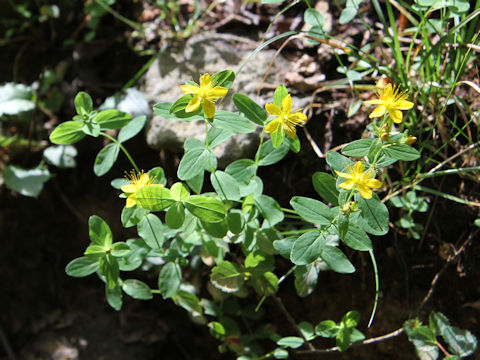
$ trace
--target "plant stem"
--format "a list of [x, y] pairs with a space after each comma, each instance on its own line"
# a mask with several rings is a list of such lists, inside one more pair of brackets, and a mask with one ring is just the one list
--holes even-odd
[[372, 249], [369, 252], [371, 258], [375, 276], [375, 299], [374, 304], [370, 318], [367, 327], [370, 327], [373, 321], [376, 311], [378, 303], [379, 293], [379, 281], [378, 270], [375, 257]]
[[99, 133], [99, 134], [107, 138], [119, 146], [120, 148], [124, 153], [134, 168], [137, 173], [141, 172], [133, 159], [129, 153], [123, 145], [116, 139], [106, 133], [102, 132]]

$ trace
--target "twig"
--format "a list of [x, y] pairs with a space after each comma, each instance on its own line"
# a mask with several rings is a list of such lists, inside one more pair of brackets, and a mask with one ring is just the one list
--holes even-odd
[[[351, 344], [352, 347], [371, 344], [399, 336], [404, 332], [404, 328], [400, 328], [388, 334], [386, 334], [378, 337], [372, 338], [367, 339], [362, 341]], [[320, 354], [340, 351], [338, 347], [330, 347], [332, 348], [323, 349], [305, 350], [301, 350], [294, 353], [297, 355]]]
[[[301, 331], [296, 322], [285, 307], [282, 301], [278, 296], [274, 295], [272, 295], [272, 297], [281, 311], [284, 315], [289, 323], [290, 323], [297, 333], [301, 338], [305, 338], [304, 337]], [[310, 350], [308, 351], [315, 351], [314, 347], [311, 343], [307, 341], [306, 343]]]
[[447, 269], [450, 264], [461, 254], [474, 237], [480, 230], [480, 229], [477, 229], [471, 233], [459, 249], [455, 251], [452, 255], [450, 255], [443, 267], [433, 278], [429, 289], [426, 295], [416, 311], [420, 311], [431, 298], [438, 282], [440, 278]]

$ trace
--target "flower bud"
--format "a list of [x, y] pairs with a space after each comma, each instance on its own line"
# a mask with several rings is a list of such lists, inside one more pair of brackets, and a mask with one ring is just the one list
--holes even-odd
[[417, 138], [413, 136], [410, 136], [405, 139], [405, 143], [408, 145], [411, 145], [415, 143], [417, 139]]

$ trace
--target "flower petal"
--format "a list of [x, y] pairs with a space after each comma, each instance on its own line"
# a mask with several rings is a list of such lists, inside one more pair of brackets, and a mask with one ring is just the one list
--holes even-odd
[[202, 89], [204, 88], [212, 85], [211, 82], [210, 74], [206, 73], [206, 74], [201, 75], [200, 80], [200, 86]]
[[265, 106], [265, 108], [270, 115], [276, 115], [278, 116], [282, 114], [282, 110], [279, 107], [272, 103], [267, 103]]
[[219, 98], [223, 97], [228, 93], [228, 89], [220, 86], [216, 86], [208, 92], [208, 98], [212, 100], [215, 100]]
[[364, 167], [361, 161], [357, 161], [354, 166], [353, 169], [354, 174], [363, 174], [364, 172]]
[[353, 175], [352, 175], [348, 173], [343, 173], [336, 170], [334, 170], [336, 174], [340, 177], [348, 179], [353, 179]]
[[359, 183], [358, 185], [357, 183], [357, 188], [361, 196], [365, 199], [370, 199], [372, 196], [372, 191], [367, 185]]
[[135, 194], [131, 194], [131, 195], [127, 197], [126, 204], [126, 208], [130, 208], [136, 205]]
[[365, 181], [366, 186], [370, 187], [368, 188], [376, 189], [381, 187], [382, 186], [382, 182], [376, 179], [369, 179]]
[[402, 110], [391, 109], [390, 111], [389, 109], [389, 114], [393, 121], [398, 124], [402, 122], [403, 118], [403, 113], [400, 111]]
[[214, 117], [215, 111], [215, 106], [213, 102], [207, 99], [204, 99], [202, 102], [202, 107], [205, 113], [205, 114], [209, 119]]
[[395, 109], [402, 110], [408, 110], [412, 108], [414, 104], [411, 102], [404, 99], [400, 99], [396, 101], [393, 106]]
[[286, 122], [283, 122], [282, 124], [285, 132], [291, 139], [295, 138], [296, 133], [296, 129], [294, 125], [290, 123]]
[[341, 189], [342, 188], [346, 190], [351, 190], [354, 186], [355, 185], [353, 181], [351, 180], [347, 180], [349, 181], [346, 181], [338, 185]]
[[195, 95], [190, 101], [185, 109], [185, 112], [191, 112], [195, 111], [199, 108], [201, 101], [199, 96]]
[[180, 85], [180, 87], [183, 93], [186, 94], [195, 94], [199, 92], [200, 90], [200, 88], [196, 86], [190, 85]]
[[381, 117], [385, 114], [386, 110], [386, 108], [382, 105], [378, 105], [374, 110], [369, 116], [369, 118], [380, 117]]
[[276, 118], [268, 123], [265, 128], [265, 131], [268, 133], [276, 133], [279, 129], [282, 123], [280, 118], [276, 117], [278, 118]]
[[363, 101], [364, 104], [368, 104], [377, 105], [383, 104], [383, 100], [379, 99], [373, 99], [371, 100]]
[[123, 192], [126, 194], [131, 194], [136, 192], [137, 190], [137, 186], [133, 183], [128, 184], [123, 186], [121, 186], [122, 193]]
[[291, 99], [291, 95], [289, 94], [283, 98], [281, 103], [283, 111], [288, 114], [292, 113], [291, 112], [291, 103], [292, 105]]
[[148, 184], [150, 182], [150, 178], [148, 174], [149, 173], [144, 173], [140, 176], [139, 183], [139, 188], [144, 186]]

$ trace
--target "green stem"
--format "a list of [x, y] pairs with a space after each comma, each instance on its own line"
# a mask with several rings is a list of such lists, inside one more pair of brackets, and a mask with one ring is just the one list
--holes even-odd
[[294, 265], [292, 268], [287, 271], [287, 273], [286, 273], [279, 279], [278, 284], [279, 284], [285, 280], [295, 269], [297, 266], [298, 265]]
[[260, 159], [260, 155], [261, 149], [263, 145], [265, 132], [265, 127], [264, 127], [261, 134], [260, 141], [255, 157], [255, 163], [257, 166], [256, 170], [255, 168], [254, 176], [256, 176]]
[[95, 0], [96, 3], [101, 7], [112, 15], [120, 21], [131, 27], [135, 30], [142, 32], [142, 27], [138, 24], [127, 18], [123, 16], [114, 10], [107, 4], [102, 1], [104, 0]]
[[280, 207], [280, 210], [284, 212], [293, 214], [298, 215], [298, 213], [294, 210], [293, 210], [286, 208]]
[[379, 281], [378, 270], [375, 257], [372, 249], [369, 252], [371, 258], [375, 276], [375, 299], [374, 304], [370, 318], [368, 323], [368, 327], [370, 327], [373, 321], [376, 311], [378, 302], [379, 294]]
[[129, 153], [123, 145], [116, 139], [106, 133], [102, 132], [99, 133], [99, 134], [107, 138], [119, 146], [120, 148], [124, 153], [134, 168], [137, 173], [141, 172], [133, 159]]

